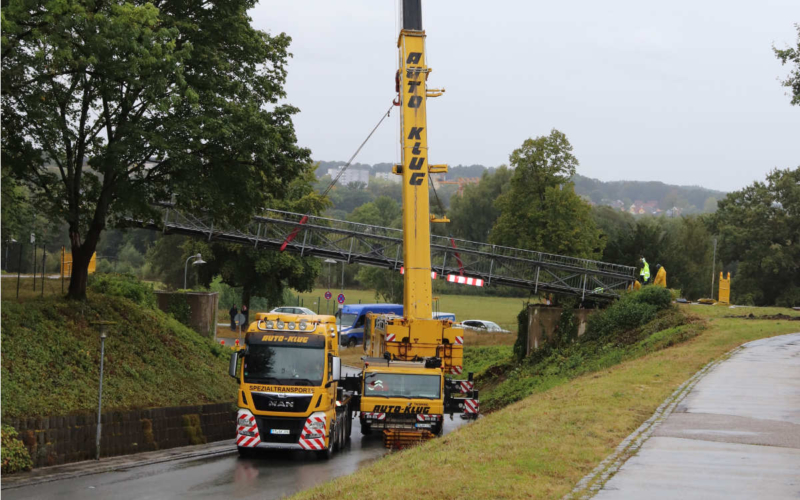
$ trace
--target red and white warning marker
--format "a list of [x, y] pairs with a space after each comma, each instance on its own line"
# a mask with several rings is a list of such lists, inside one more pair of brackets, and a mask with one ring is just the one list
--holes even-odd
[[464, 405], [465, 413], [470, 414], [475, 414], [479, 413], [479, 401], [474, 399], [464, 399]]
[[474, 278], [450, 274], [447, 277], [447, 281], [452, 283], [463, 284], [474, 286], [483, 287], [484, 285], [484, 280], [479, 278]]

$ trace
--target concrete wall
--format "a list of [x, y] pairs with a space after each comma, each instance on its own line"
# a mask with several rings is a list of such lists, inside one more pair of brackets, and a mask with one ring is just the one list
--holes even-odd
[[[204, 405], [145, 409], [141, 410], [107, 412], [102, 415], [101, 457], [108, 457], [216, 441], [235, 438], [235, 410], [232, 402]], [[18, 431], [19, 437], [28, 449], [35, 467], [55, 465], [95, 458], [96, 428], [97, 413], [66, 416], [37, 418], [3, 419], [3, 424], [12, 426]]]
[[156, 291], [157, 305], [162, 311], [169, 312], [170, 302], [175, 295], [184, 295], [191, 309], [191, 314], [189, 327], [204, 336], [213, 338], [216, 330], [216, 317], [219, 299], [219, 294], [216, 292], [172, 292]]
[[[548, 306], [536, 304], [529, 304], [528, 344], [526, 356], [536, 349], [540, 348], [545, 340], [552, 339], [561, 316], [563, 309], [559, 307]], [[578, 337], [582, 336], [586, 330], [586, 324], [588, 316], [594, 313], [596, 309], [578, 309], [574, 311], [578, 322]]]

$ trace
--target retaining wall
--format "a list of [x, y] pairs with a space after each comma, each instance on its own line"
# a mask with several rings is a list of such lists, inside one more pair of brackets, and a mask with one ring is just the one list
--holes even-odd
[[214, 338], [216, 330], [217, 314], [219, 295], [217, 292], [172, 292], [156, 291], [157, 304], [160, 309], [165, 312], [169, 312], [170, 304], [173, 296], [180, 295], [184, 296], [191, 310], [191, 313], [188, 326], [200, 334], [206, 337]]
[[[232, 402], [227, 403], [108, 412], [102, 414], [101, 458], [203, 443], [235, 438], [236, 411]], [[66, 416], [37, 418], [3, 419], [3, 424], [13, 426], [30, 453], [35, 467], [56, 465], [96, 458], [96, 423], [97, 413]]]
[[[564, 308], [535, 304], [529, 304], [528, 342], [526, 356], [531, 354], [531, 352], [541, 347], [544, 341], [548, 339], [552, 339]], [[576, 309], [574, 313], [578, 323], [578, 336], [580, 337], [585, 333], [588, 316], [594, 313], [596, 309]]]

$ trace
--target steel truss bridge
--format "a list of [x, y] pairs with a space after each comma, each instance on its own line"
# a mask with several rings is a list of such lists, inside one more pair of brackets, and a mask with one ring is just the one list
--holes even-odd
[[[324, 258], [399, 271], [403, 264], [403, 230], [268, 209], [241, 228], [217, 227], [209, 217], [184, 212], [172, 207], [161, 207], [162, 219], [146, 221], [127, 219], [126, 224], [158, 230], [168, 234], [180, 234], [252, 246], [256, 249], [275, 251], [286, 245], [285, 250], [304, 256]], [[432, 235], [431, 242], [432, 269], [441, 278], [451, 275], [482, 279], [485, 285], [509, 286], [527, 289], [535, 293], [541, 292], [574, 295], [582, 298], [614, 299], [636, 279], [634, 267], [513, 248]]]

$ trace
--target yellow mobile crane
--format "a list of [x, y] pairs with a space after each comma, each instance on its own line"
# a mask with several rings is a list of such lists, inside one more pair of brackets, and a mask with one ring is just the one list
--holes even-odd
[[364, 335], [365, 368], [360, 401], [362, 432], [382, 428], [388, 444], [402, 444], [404, 436], [413, 439], [415, 433], [428, 436], [441, 433], [443, 414], [463, 411], [477, 417], [478, 401], [471, 380], [457, 381], [445, 379], [444, 374], [460, 374], [463, 370], [463, 331], [448, 320], [433, 319], [430, 235], [430, 223], [449, 222], [446, 218], [431, 216], [429, 205], [429, 174], [447, 173], [447, 165], [430, 165], [428, 155], [426, 112], [427, 98], [441, 96], [444, 90], [427, 88], [427, 80], [431, 71], [425, 60], [425, 33], [422, 28], [421, 0], [403, 0], [402, 27], [398, 40], [399, 70], [396, 79], [398, 97], [395, 103], [401, 107], [402, 164], [394, 166], [393, 173], [402, 176], [403, 219], [404, 317], [368, 314]]

